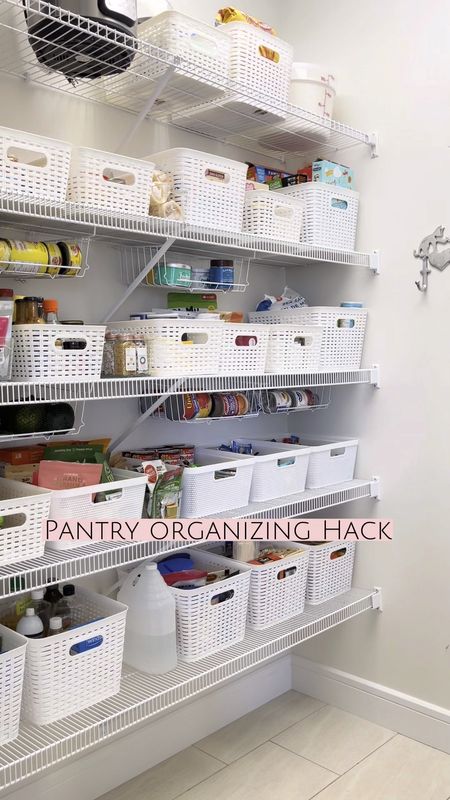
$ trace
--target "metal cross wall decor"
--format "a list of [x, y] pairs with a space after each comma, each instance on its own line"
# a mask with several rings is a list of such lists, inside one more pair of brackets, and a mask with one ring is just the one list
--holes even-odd
[[430, 266], [442, 271], [450, 264], [450, 247], [440, 251], [439, 245], [450, 244], [450, 239], [444, 236], [445, 229], [444, 226], [438, 226], [433, 233], [425, 237], [421, 242], [417, 250], [414, 250], [413, 254], [415, 258], [421, 259], [422, 263], [422, 267], [420, 271], [420, 280], [414, 282], [420, 292], [426, 292], [428, 288], [428, 277], [431, 272]]

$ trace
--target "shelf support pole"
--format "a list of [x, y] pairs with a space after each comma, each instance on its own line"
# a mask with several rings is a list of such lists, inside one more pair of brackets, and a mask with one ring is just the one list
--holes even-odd
[[127, 146], [150, 111], [161, 93], [165, 88], [169, 82], [175, 70], [175, 66], [170, 65], [157, 81], [152, 92], [148, 98], [144, 106], [139, 114], [135, 119], [130, 129], [120, 142], [117, 149], [118, 152], [123, 151]]
[[168, 237], [165, 241], [158, 249], [146, 266], [141, 271], [138, 275], [127, 288], [121, 297], [105, 316], [102, 321], [103, 324], [107, 323], [116, 312], [140, 284], [145, 277], [153, 268], [172, 245], [175, 241], [175, 237]]
[[110, 453], [117, 449], [119, 445], [147, 419], [171, 396], [173, 392], [178, 390], [182, 385], [184, 381], [184, 377], [183, 379], [176, 380], [168, 389], [166, 393], [156, 398], [156, 400], [136, 419], [132, 425], [128, 427], [113, 441], [111, 443], [108, 449]]

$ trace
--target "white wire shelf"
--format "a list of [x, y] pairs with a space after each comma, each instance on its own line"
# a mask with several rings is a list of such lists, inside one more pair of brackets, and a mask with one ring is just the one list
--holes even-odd
[[248, 632], [243, 642], [193, 664], [180, 663], [176, 670], [162, 676], [150, 676], [137, 672], [124, 673], [120, 693], [105, 701], [55, 723], [43, 727], [23, 725], [18, 738], [0, 749], [0, 789], [6, 789], [101, 743], [203, 692], [253, 668], [334, 627], [367, 611], [380, 607], [381, 594], [379, 589], [367, 590], [355, 588], [342, 595], [318, 606], [307, 606], [303, 614], [261, 632]]
[[[39, 0], [0, 0], [0, 70], [8, 74], [51, 89], [98, 103], [112, 105], [145, 118], [151, 114], [153, 119], [198, 132], [220, 141], [236, 143], [253, 152], [306, 153], [313, 152], [315, 156], [362, 145], [375, 152], [376, 137], [345, 124], [329, 120], [283, 102], [278, 98], [260, 93], [250, 93], [246, 86], [229, 80], [224, 75], [206, 70], [185, 59], [92, 21]], [[180, 76], [191, 78], [189, 92]], [[205, 103], [205, 86], [211, 98]], [[24, 11], [32, 28], [30, 34]], [[80, 67], [86, 76], [80, 76]], [[86, 75], [103, 76], [91, 78]]]
[[[45, 586], [52, 583], [72, 580], [154, 556], [161, 553], [187, 546], [185, 542], [150, 542], [123, 544], [104, 542], [89, 543], [73, 550], [47, 551], [42, 557], [23, 562], [0, 567], [0, 597], [6, 597]], [[300, 494], [258, 504], [214, 516], [229, 518], [261, 518], [278, 519], [299, 516], [362, 498], [376, 498], [380, 492], [378, 479], [366, 480], [355, 480], [335, 486], [322, 489], [306, 491]]]
[[166, 395], [202, 392], [252, 391], [266, 389], [281, 389], [360, 384], [379, 385], [379, 368], [375, 365], [369, 368], [354, 370], [333, 370], [317, 372], [279, 375], [275, 374], [224, 376], [197, 376], [174, 378], [156, 378], [152, 377], [132, 378], [118, 378], [50, 383], [35, 381], [0, 383], [0, 405], [39, 403], [61, 401], [121, 399], [147, 397], [157, 398]]
[[255, 263], [290, 266], [298, 262], [303, 264], [330, 263], [367, 269], [379, 273], [379, 252], [375, 250], [366, 252], [346, 251], [327, 247], [268, 239], [241, 232], [235, 233], [193, 226], [178, 221], [149, 216], [129, 216], [87, 208], [71, 202], [55, 203], [44, 203], [21, 196], [0, 193], [0, 217], [10, 226], [32, 228], [43, 233], [49, 232], [53, 239], [55, 230], [72, 230], [74, 235], [79, 235], [83, 232], [118, 244], [134, 246], [140, 244], [160, 244], [169, 238], [174, 240], [172, 248], [182, 255], [199, 251], [200, 244], [202, 256], [221, 257], [251, 257]]

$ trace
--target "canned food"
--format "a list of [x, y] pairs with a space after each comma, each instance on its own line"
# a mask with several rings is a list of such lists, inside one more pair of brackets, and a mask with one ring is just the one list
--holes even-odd
[[43, 242], [38, 242], [11, 240], [7, 240], [10, 250], [10, 264], [9, 269], [13, 270], [16, 272], [24, 271], [30, 273], [45, 274], [48, 263], [49, 256], [47, 248]]
[[239, 413], [239, 405], [237, 395], [229, 393], [231, 394], [218, 394], [214, 395], [214, 398], [212, 415], [216, 417], [222, 417], [237, 416]]
[[3, 269], [7, 269], [8, 266], [11, 259], [11, 249], [8, 241], [1, 239], [0, 242], [0, 264]]
[[62, 252], [59, 246], [55, 243], [46, 243], [46, 247], [48, 252], [48, 265], [46, 272], [53, 276], [58, 275], [61, 267], [63, 263], [63, 259]]
[[293, 399], [291, 395], [288, 391], [268, 391], [266, 396], [264, 397], [263, 404], [264, 410], [268, 413], [275, 413], [288, 410], [292, 407]]
[[247, 414], [249, 410], [249, 401], [246, 395], [239, 392], [236, 396], [238, 404], [238, 415], [241, 416]]
[[199, 409], [197, 415], [198, 419], [202, 418], [206, 418], [210, 416], [212, 409], [213, 403], [212, 396], [207, 393], [198, 393], [195, 397], [198, 404]]
[[190, 420], [195, 418], [199, 410], [199, 406], [195, 395], [191, 394], [183, 394], [185, 395], [170, 397], [165, 402], [165, 411], [166, 415], [169, 420], [177, 421]]
[[[77, 275], [82, 265], [83, 258], [81, 250], [77, 243], [65, 242], [58, 242], [58, 247], [60, 248], [62, 255], [64, 267], [60, 268], [60, 275], [73, 276]], [[77, 267], [77, 269], [69, 269], [69, 267]]]

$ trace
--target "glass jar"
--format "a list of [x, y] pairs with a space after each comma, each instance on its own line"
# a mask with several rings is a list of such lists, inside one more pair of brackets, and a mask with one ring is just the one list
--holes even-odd
[[148, 345], [146, 340], [143, 336], [139, 335], [135, 335], [134, 339], [135, 343], [136, 353], [136, 375], [149, 375], [149, 362]]
[[136, 343], [133, 334], [119, 334], [114, 345], [114, 363], [115, 375], [118, 377], [129, 377], [136, 376], [137, 372]]
[[110, 331], [108, 331], [105, 336], [105, 341], [104, 345], [102, 369], [102, 377], [109, 378], [115, 376], [115, 346], [118, 335]]
[[24, 297], [22, 300], [17, 299], [15, 304], [16, 320], [16, 324], [39, 324], [44, 321], [40, 315], [39, 302], [43, 298], [33, 297]]

